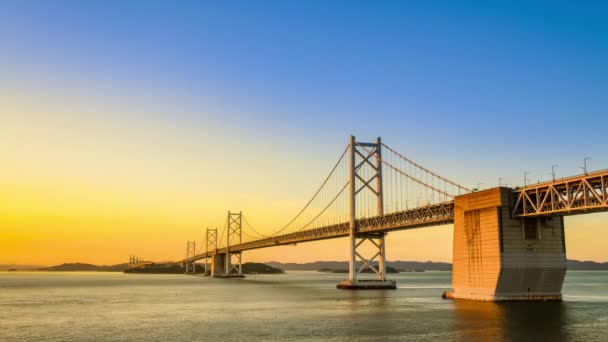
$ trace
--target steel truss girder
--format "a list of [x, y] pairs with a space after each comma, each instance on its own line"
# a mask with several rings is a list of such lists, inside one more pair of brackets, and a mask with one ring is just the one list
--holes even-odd
[[[386, 232], [447, 224], [453, 223], [454, 215], [454, 202], [451, 201], [388, 214], [378, 217], [364, 218], [356, 220], [357, 231], [359, 235], [366, 233], [373, 233]], [[230, 251], [233, 252], [306, 242], [334, 238], [345, 237], [349, 235], [349, 222], [343, 222], [318, 228], [261, 239], [230, 246]], [[196, 256], [192, 259], [197, 260], [210, 256], [215, 253], [222, 254], [227, 252], [227, 248], [220, 248], [216, 251], [210, 251]]]
[[547, 215], [571, 215], [597, 211], [604, 211], [608, 210], [608, 169], [588, 174], [528, 186], [514, 191], [515, 202], [513, 206], [512, 215], [516, 217], [523, 217]]

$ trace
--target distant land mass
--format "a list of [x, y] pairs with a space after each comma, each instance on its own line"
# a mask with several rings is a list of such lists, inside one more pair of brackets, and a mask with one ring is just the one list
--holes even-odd
[[[300, 264], [296, 263], [267, 262], [268, 265], [286, 270], [314, 271], [325, 270], [323, 271], [332, 270], [348, 270], [348, 261], [316, 261], [318, 262], [304, 263]], [[389, 267], [397, 271], [414, 271], [418, 270], [433, 271], [450, 271], [452, 267], [451, 263], [437, 262], [433, 262], [429, 261], [425, 262], [411, 261], [389, 261], [387, 264], [387, 269]]]
[[570, 270], [585, 270], [592, 271], [596, 270], [599, 271], [603, 271], [608, 270], [608, 262], [598, 263], [599, 262], [587, 261], [567, 260], [567, 269]]
[[[349, 273], [349, 271], [346, 267], [346, 269], [336, 269], [325, 268], [317, 270], [320, 272], [333, 273]], [[388, 266], [386, 268], [386, 273], [392, 274], [396, 273], [400, 273], [400, 271], [392, 267]], [[361, 271], [361, 273], [373, 273], [373, 272], [370, 268], [366, 268]]]
[[104, 265], [100, 266], [91, 264], [83, 263], [64, 263], [64, 264], [43, 268], [37, 269], [40, 271], [60, 271], [64, 272], [67, 271], [86, 271], [109, 272], [122, 272], [128, 268], [128, 263], [124, 263], [113, 265], [108, 266]]
[[0, 264], [0, 271], [6, 271], [10, 269], [15, 269], [21, 271], [30, 271], [37, 270], [45, 266], [41, 265], [28, 265], [4, 264]]
[[[281, 270], [292, 271], [336, 271], [348, 269], [348, 262], [344, 261], [319, 261], [307, 263], [283, 263], [274, 261], [263, 263], [243, 263], [244, 270], [251, 267], [251, 273], [260, 273], [264, 272], [263, 265]], [[128, 269], [128, 264], [124, 263], [113, 265], [97, 265], [85, 263], [64, 263], [64, 264], [48, 267], [44, 267], [36, 265], [0, 264], [0, 271], [7, 271], [10, 269], [20, 271], [73, 271], [122, 272]], [[428, 262], [410, 261], [389, 261], [386, 265], [400, 271], [414, 271], [418, 270], [431, 271], [450, 271], [452, 267], [451, 263], [438, 262], [426, 261]], [[567, 264], [568, 270], [579, 271], [608, 271], [608, 262], [581, 261], [573, 260], [567, 260]], [[197, 267], [202, 268], [202, 265], [197, 264]]]
[[[283, 269], [287, 271], [308, 271], [331, 270], [341, 270], [348, 269], [348, 261], [319, 261], [307, 263], [283, 263], [282, 262], [266, 262], [267, 265]], [[418, 270], [431, 271], [452, 271], [452, 263], [425, 261], [427, 262], [411, 261], [387, 261], [387, 267], [391, 267], [397, 270], [404, 271], [414, 271]], [[581, 261], [573, 260], [567, 260], [567, 269], [574, 271], [608, 271], [608, 262]]]
[[[179, 263], [151, 263], [136, 268], [126, 269], [124, 273], [151, 274], [180, 274], [186, 272]], [[242, 272], [245, 274], [276, 274], [285, 273], [282, 269], [273, 267], [262, 263], [247, 262], [242, 264]], [[196, 273], [205, 273], [204, 264], [200, 264], [196, 263]]]

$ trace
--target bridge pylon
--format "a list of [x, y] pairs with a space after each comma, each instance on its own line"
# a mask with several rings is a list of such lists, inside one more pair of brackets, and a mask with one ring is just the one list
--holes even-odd
[[237, 213], [233, 213], [229, 211], [228, 213], [227, 236], [227, 255], [225, 267], [226, 267], [226, 275], [228, 276], [232, 274], [242, 275], [242, 256], [241, 252], [236, 252], [232, 253], [230, 250], [230, 244], [242, 244], [242, 212], [240, 211]]
[[[351, 134], [349, 146], [349, 246], [349, 277], [337, 285], [337, 289], [396, 289], [396, 282], [386, 279], [386, 263], [385, 232], [360, 234], [357, 230], [357, 205], [357, 195], [366, 190], [370, 192], [376, 199], [378, 216], [384, 216], [382, 169], [382, 159], [381, 155], [382, 147], [381, 139], [379, 136], [374, 143], [357, 142]], [[361, 250], [357, 250], [368, 240], [377, 251], [370, 257], [364, 257]], [[360, 279], [360, 274], [367, 269], [371, 269], [375, 275], [377, 279]], [[377, 260], [378, 268], [374, 264]]]
[[185, 273], [195, 273], [196, 271], [196, 266], [195, 261], [188, 261], [188, 260], [196, 255], [196, 246], [195, 241], [187, 241], [186, 254], [186, 258], [184, 263]]
[[209, 262], [209, 252], [217, 250], [217, 237], [218, 239], [217, 232], [217, 228], [213, 229], [207, 228], [206, 232], [205, 245], [205, 275], [206, 275], [210, 274], [211, 270], [211, 268]]
[[231, 252], [230, 247], [234, 245], [240, 245], [242, 242], [242, 212], [235, 213], [229, 211], [228, 213], [226, 227], [227, 232], [226, 249], [225, 247], [226, 252], [221, 254], [215, 253], [212, 256], [211, 267], [211, 271], [210, 275], [213, 277], [226, 278], [241, 278], [245, 276], [242, 273], [242, 251]]

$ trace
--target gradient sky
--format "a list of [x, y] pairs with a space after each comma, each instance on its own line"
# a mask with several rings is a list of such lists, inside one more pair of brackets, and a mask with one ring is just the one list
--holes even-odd
[[[524, 170], [533, 181], [550, 178], [551, 165], [559, 164], [558, 177], [579, 173], [584, 157], [591, 157], [589, 169], [608, 168], [606, 129], [608, 121], [608, 7], [605, 2], [541, 1], [537, 2], [347, 1], [175, 1], [3, 1], [0, 5], [0, 253], [0, 264], [53, 264], [63, 262], [117, 263], [126, 261], [130, 252], [155, 261], [182, 258], [186, 239], [201, 241], [205, 226], [223, 226], [227, 209], [243, 210], [253, 225], [270, 233], [296, 213], [327, 174], [352, 133], [364, 140], [382, 136], [383, 141], [425, 166], [468, 187], [493, 187], [502, 176], [509, 185], [521, 184]], [[387, 259], [451, 261], [451, 225], [389, 234]], [[607, 213], [566, 218], [568, 258], [608, 261]], [[344, 239], [246, 252], [246, 261], [347, 260], [347, 244]]]

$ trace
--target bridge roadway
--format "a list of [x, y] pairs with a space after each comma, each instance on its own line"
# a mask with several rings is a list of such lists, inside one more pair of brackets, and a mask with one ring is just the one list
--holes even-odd
[[[388, 214], [380, 217], [363, 218], [356, 220], [358, 236], [367, 233], [375, 233], [409, 229], [447, 224], [453, 223], [454, 217], [454, 201], [446, 202]], [[344, 237], [349, 236], [349, 222], [343, 222], [338, 224], [265, 238], [248, 242], [233, 245], [229, 247], [230, 252], [238, 252], [248, 250], [320, 240]], [[206, 258], [214, 254], [223, 254], [227, 253], [227, 248], [223, 247], [213, 251], [196, 255], [184, 261], [190, 262]]]
[[[581, 214], [608, 210], [608, 169], [585, 174], [536, 184], [532, 184], [525, 187], [513, 189], [512, 217], [548, 216]], [[357, 235], [402, 230], [454, 223], [454, 200], [375, 217], [356, 219]], [[349, 236], [349, 222], [338, 224], [265, 238], [235, 245], [229, 247], [230, 252], [238, 252], [255, 249]], [[215, 250], [193, 256], [183, 261], [189, 262], [200, 260], [215, 254], [223, 254], [227, 253], [227, 247]]]

